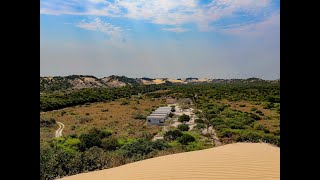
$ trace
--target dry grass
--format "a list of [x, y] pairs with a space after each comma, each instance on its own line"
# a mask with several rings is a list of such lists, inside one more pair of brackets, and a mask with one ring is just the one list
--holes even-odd
[[[156, 99], [152, 100], [144, 96], [143, 99], [138, 99], [137, 97], [133, 97], [130, 99], [120, 99], [112, 102], [104, 103], [93, 103], [89, 105], [84, 105], [73, 107], [64, 108], [64, 109], [41, 113], [41, 117], [48, 118], [53, 117], [57, 121], [61, 122], [66, 125], [63, 131], [63, 135], [68, 135], [75, 134], [79, 135], [84, 132], [93, 127], [103, 128], [112, 131], [117, 137], [124, 136], [129, 136], [134, 138], [138, 138], [143, 131], [149, 132], [151, 134], [156, 134], [161, 128], [157, 126], [146, 125], [145, 120], [134, 119], [132, 115], [139, 112], [145, 116], [149, 114], [145, 109], [151, 109], [160, 105], [166, 101], [163, 99]], [[57, 128], [40, 128], [40, 135], [41, 139], [49, 139], [53, 137]], [[124, 100], [130, 103], [126, 105], [121, 105]], [[65, 112], [62, 117], [62, 112]]]

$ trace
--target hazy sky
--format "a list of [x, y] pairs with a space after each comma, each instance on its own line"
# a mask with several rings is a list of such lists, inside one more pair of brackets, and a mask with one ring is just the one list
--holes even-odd
[[41, 62], [41, 76], [61, 76], [77, 74], [93, 75], [99, 77], [103, 77], [111, 75], [124, 75], [130, 77], [163, 77], [176, 78], [193, 77], [224, 78], [243, 78], [256, 77], [266, 79], [280, 79], [280, 0], [274, 0], [41, 0], [40, 10]]

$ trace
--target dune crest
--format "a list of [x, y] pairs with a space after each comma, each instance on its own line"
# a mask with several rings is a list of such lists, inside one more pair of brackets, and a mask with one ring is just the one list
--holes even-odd
[[264, 143], [235, 143], [213, 148], [197, 151], [176, 154], [158, 157], [137, 162], [128, 164], [122, 166], [109, 169], [80, 174], [63, 178], [60, 180], [104, 180], [108, 179], [115, 180], [140, 180], [144, 179], [153, 180], [194, 180], [225, 179], [280, 179], [280, 148]]

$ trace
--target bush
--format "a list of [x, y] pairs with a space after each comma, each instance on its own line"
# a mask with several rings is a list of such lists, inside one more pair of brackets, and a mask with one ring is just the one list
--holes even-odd
[[201, 119], [195, 119], [195, 123], [202, 123], [203, 125], [204, 121]]
[[66, 111], [62, 111], [61, 114], [62, 117], [65, 113], [66, 115]]
[[183, 134], [179, 139], [178, 137], [178, 142], [184, 145], [186, 145], [190, 142], [194, 142], [195, 140], [196, 139], [192, 136], [188, 134]]
[[261, 118], [261, 117], [255, 114], [251, 113], [249, 113], [249, 117], [254, 119], [255, 120], [260, 120]]
[[188, 131], [189, 130], [189, 126], [186, 124], [180, 124], [179, 126], [178, 124], [178, 129], [181, 131]]
[[256, 113], [262, 116], [264, 115], [262, 111], [258, 110], [257, 109]]
[[136, 160], [141, 160], [147, 158], [147, 154], [148, 155], [152, 152], [158, 150], [163, 150], [168, 148], [170, 146], [163, 141], [159, 140], [158, 140], [154, 142], [148, 141], [144, 139], [138, 139], [138, 140], [133, 142], [129, 144], [126, 144], [119, 149], [120, 154], [127, 158], [133, 158], [134, 162]]
[[82, 117], [77, 117], [77, 120], [79, 120], [79, 122], [83, 124], [84, 123], [85, 123], [89, 122], [93, 120], [93, 118], [89, 116], [80, 116]]
[[183, 114], [179, 117], [178, 121], [183, 123], [188, 122], [189, 122], [190, 118], [191, 117], [185, 114]]
[[54, 126], [56, 124], [56, 120], [53, 118], [49, 118], [51, 119], [40, 119], [40, 127], [46, 127], [50, 128]]
[[256, 111], [258, 109], [256, 107], [252, 107], [251, 110], [252, 111]]
[[171, 118], [174, 116], [173, 112], [172, 114], [171, 112], [168, 116]]
[[110, 111], [107, 109], [102, 109], [99, 111], [104, 112]]
[[240, 104], [239, 107], [246, 107], [246, 105], [244, 104]]
[[171, 107], [171, 112], [175, 112], [175, 106], [173, 104]]
[[139, 133], [140, 138], [146, 139], [147, 140], [151, 140], [153, 137], [153, 135], [147, 131], [143, 131]]
[[138, 113], [134, 113], [132, 117], [132, 118], [137, 119], [145, 120], [146, 118], [146, 116], [145, 116], [139, 112]]
[[98, 169], [102, 169], [106, 167], [107, 165], [107, 156], [103, 149], [96, 147], [92, 147], [90, 148], [84, 152], [82, 156], [83, 170], [87, 170], [90, 171]]
[[79, 146], [81, 146], [78, 148], [82, 151], [83, 151], [94, 146], [101, 147], [101, 139], [111, 136], [111, 134], [110, 132], [102, 131], [96, 128], [92, 128], [94, 129], [90, 129], [88, 133], [84, 134], [81, 134], [79, 138], [81, 142]]
[[120, 105], [128, 105], [129, 103], [129, 101], [122, 101]]
[[174, 131], [169, 131], [164, 134], [164, 140], [168, 141], [172, 141], [175, 140], [183, 135], [179, 130], [172, 130]]
[[117, 149], [121, 146], [116, 138], [112, 137], [108, 137], [101, 140], [101, 147], [105, 150], [109, 151], [113, 151]]
[[205, 124], [201, 123], [197, 123], [195, 127], [195, 128], [200, 129], [202, 129], [206, 127]]

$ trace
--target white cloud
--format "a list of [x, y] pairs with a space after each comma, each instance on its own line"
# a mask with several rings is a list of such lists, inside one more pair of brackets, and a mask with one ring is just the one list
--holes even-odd
[[76, 25], [77, 27], [88, 30], [93, 31], [103, 32], [109, 36], [111, 41], [119, 41], [121, 42], [125, 40], [124, 36], [124, 32], [122, 28], [108, 23], [103, 22], [100, 18], [96, 18], [89, 22], [83, 20]]
[[215, 0], [206, 4], [202, 4], [197, 0], [116, 0], [112, 1], [100, 0], [57, 0], [53, 2], [53, 0], [41, 0], [40, 13], [45, 14], [59, 15], [61, 14], [84, 15], [115, 17], [123, 17], [136, 20], [145, 20], [155, 24], [181, 26], [188, 23], [196, 24], [200, 31], [212, 31], [216, 28], [211, 24], [224, 18], [237, 18], [236, 13], [241, 12], [245, 13], [253, 17], [265, 15], [264, 13], [269, 7], [272, 0]]
[[271, 31], [274, 30], [279, 30], [280, 28], [280, 15], [281, 14], [277, 13], [260, 22], [242, 25], [243, 24], [238, 25], [234, 25], [229, 27], [227, 27], [221, 30], [224, 33], [235, 35], [250, 36], [257, 36], [266, 34]]
[[183, 28], [179, 27], [175, 27], [173, 28], [162, 28], [162, 30], [174, 32], [180, 33], [189, 31], [190, 30]]
[[96, 3], [103, 3], [107, 1], [105, 0], [88, 0], [89, 2]]

